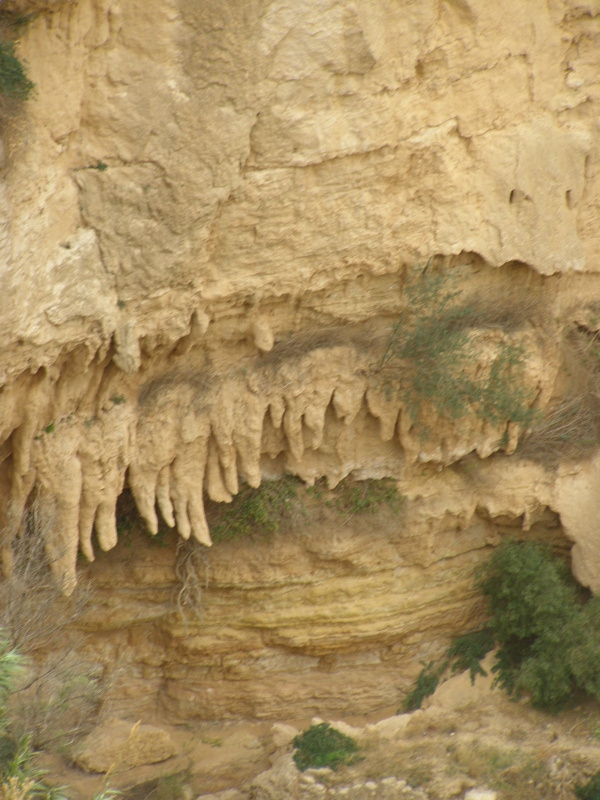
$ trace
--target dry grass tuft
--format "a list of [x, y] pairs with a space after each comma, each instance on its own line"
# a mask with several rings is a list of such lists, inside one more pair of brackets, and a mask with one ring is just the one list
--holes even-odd
[[598, 332], [591, 331], [581, 326], [576, 326], [567, 331], [562, 344], [562, 360], [566, 383], [566, 394], [550, 406], [542, 418], [534, 424], [523, 439], [519, 449], [521, 455], [554, 467], [561, 460], [575, 460], [587, 457], [600, 447], [600, 340]]

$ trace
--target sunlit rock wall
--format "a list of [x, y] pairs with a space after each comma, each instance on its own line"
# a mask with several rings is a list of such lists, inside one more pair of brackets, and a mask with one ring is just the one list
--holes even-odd
[[[226, 503], [243, 480], [253, 485], [289, 470], [310, 481], [325, 474], [333, 484], [349, 473], [411, 479], [418, 463], [448, 464], [468, 454], [513, 453], [522, 433], [506, 420], [491, 428], [478, 420], [454, 423], [430, 417], [432, 435], [425, 445], [400, 400], [391, 395], [377, 373], [394, 323], [406, 302], [406, 272], [433, 262], [477, 298], [514, 307], [519, 325], [473, 328], [487, 350], [501, 339], [525, 348], [528, 401], [542, 410], [560, 390], [563, 329], [576, 323], [596, 332], [595, 305], [600, 300], [599, 3], [447, 1], [355, 2], [76, 0], [5, 5], [38, 12], [21, 36], [19, 50], [38, 89], [26, 106], [3, 106], [0, 187], [1, 348], [0, 447], [5, 569], [11, 565], [9, 543], [26, 500], [36, 492], [54, 505], [56, 535], [47, 544], [55, 571], [67, 593], [74, 587], [78, 548], [89, 559], [116, 544], [115, 501], [127, 483], [151, 532], [160, 514], [182, 534], [209, 544], [202, 494]], [[553, 464], [542, 493], [532, 481], [529, 504], [553, 507], [576, 543], [574, 566], [587, 585], [600, 589], [600, 573], [586, 555], [595, 552], [596, 469], [570, 464], [557, 473]]]

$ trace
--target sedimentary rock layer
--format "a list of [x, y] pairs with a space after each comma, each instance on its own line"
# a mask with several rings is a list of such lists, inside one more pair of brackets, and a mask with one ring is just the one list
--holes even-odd
[[[55, 538], [47, 542], [50, 560], [66, 591], [74, 586], [77, 547], [91, 560], [96, 545], [109, 550], [117, 540], [114, 505], [126, 482], [151, 532], [157, 529], [157, 511], [182, 534], [209, 543], [202, 494], [226, 503], [243, 480], [256, 487], [263, 476], [294, 472], [309, 482], [325, 474], [333, 485], [347, 473], [403, 477], [419, 462], [451, 463], [466, 454], [514, 450], [521, 431], [505, 419], [491, 426], [474, 417], [452, 425], [430, 409], [431, 436], [424, 444], [403, 404], [376, 373], [392, 328], [407, 301], [404, 291], [408, 271], [432, 262], [488, 303], [513, 307], [512, 323], [470, 325], [481, 355], [472, 368], [486, 370], [500, 342], [525, 348], [527, 401], [541, 409], [561, 394], [562, 329], [581, 324], [593, 335], [600, 257], [598, 94], [599, 10], [594, 0], [492, 4], [485, 0], [376, 4], [367, 0], [311, 3], [166, 0], [80, 0], [46, 3], [20, 1], [6, 4], [6, 11], [37, 12], [20, 31], [18, 51], [38, 89], [25, 106], [3, 104], [0, 170], [0, 262], [3, 306], [0, 322], [0, 463], [5, 568], [10, 566], [10, 539], [27, 499], [40, 492], [55, 516]], [[593, 500], [571, 513], [578, 492], [594, 494], [594, 466], [574, 475], [534, 502], [565, 510], [569, 531], [586, 553], [594, 550], [589, 526]], [[600, 579], [587, 557], [575, 556], [578, 574], [596, 589]]]

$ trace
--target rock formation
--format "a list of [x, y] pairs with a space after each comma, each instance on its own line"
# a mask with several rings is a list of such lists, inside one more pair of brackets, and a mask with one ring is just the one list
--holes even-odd
[[[11, 541], [28, 500], [39, 495], [56, 520], [47, 547], [52, 567], [66, 594], [74, 590], [78, 551], [89, 560], [117, 544], [116, 503], [127, 485], [151, 534], [158, 532], [158, 514], [182, 536], [211, 545], [203, 498], [228, 503], [241, 486], [292, 472], [310, 484], [325, 475], [332, 487], [345, 477], [395, 477], [409, 498], [429, 497], [426, 525], [434, 539], [448, 509], [468, 525], [478, 507], [492, 518], [521, 518], [525, 529], [546, 513], [556, 514], [573, 543], [574, 572], [585, 585], [600, 590], [596, 513], [600, 474], [595, 449], [598, 417], [586, 415], [596, 399], [595, 351], [600, 322], [599, 4], [594, 0], [491, 4], [486, 0], [350, 1], [127, 0], [9, 0], [1, 14], [36, 12], [20, 35], [18, 50], [37, 89], [31, 101], [2, 104], [0, 259], [2, 298], [0, 325], [0, 509], [4, 570], [10, 570]], [[488, 376], [505, 352], [519, 353], [519, 373], [511, 390], [541, 419], [576, 407], [565, 430], [555, 425], [553, 443], [581, 444], [545, 459], [524, 447], [527, 426], [506, 414], [448, 416], [427, 396], [416, 415], [406, 399], [407, 363], [385, 361], [399, 319], [411, 311], [408, 287], [426, 268], [448, 277], [478, 311], [465, 324], [473, 375]], [[494, 485], [460, 500], [451, 493], [454, 472], [434, 483], [444, 489], [432, 500], [432, 469], [466, 462]]]

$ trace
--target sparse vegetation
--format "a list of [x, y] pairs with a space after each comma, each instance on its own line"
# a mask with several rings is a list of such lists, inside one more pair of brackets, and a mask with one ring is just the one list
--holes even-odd
[[332, 497], [327, 503], [338, 511], [345, 514], [367, 514], [376, 513], [384, 506], [388, 506], [392, 511], [399, 512], [403, 505], [405, 499], [398, 491], [395, 481], [388, 479], [370, 479], [358, 481], [354, 481], [347, 478], [341, 482], [332, 492]]
[[359, 748], [355, 740], [333, 728], [327, 723], [312, 725], [293, 740], [294, 749], [293, 759], [300, 771], [312, 768], [328, 767], [335, 770], [341, 765], [354, 763], [357, 759]]
[[[300, 492], [300, 481], [291, 475], [275, 481], [264, 481], [258, 489], [243, 487], [230, 504], [207, 502], [207, 514], [212, 538], [215, 543], [240, 538], [258, 538], [277, 533], [294, 524], [295, 517], [302, 508], [302, 496]], [[395, 482], [390, 479], [355, 481], [347, 478], [331, 491], [326, 488], [325, 481], [319, 481], [306, 493], [339, 513], [347, 515], [375, 513], [385, 505], [397, 512], [401, 510], [405, 499], [398, 491]]]
[[477, 675], [486, 676], [487, 672], [481, 667], [481, 662], [494, 646], [494, 637], [493, 632], [489, 627], [485, 629], [469, 633], [455, 638], [447, 652], [447, 659], [452, 673], [469, 670], [471, 680], [473, 684]]
[[472, 684], [478, 674], [483, 676], [487, 674], [481, 665], [481, 661], [494, 646], [494, 638], [491, 629], [487, 628], [457, 637], [449, 647], [444, 657], [439, 663], [431, 662], [424, 666], [417, 679], [413, 688], [404, 701], [404, 710], [411, 711], [420, 708], [424, 699], [434, 693], [441, 680], [448, 671], [454, 673], [469, 670]]
[[26, 661], [10, 644], [0, 629], [0, 800], [58, 800], [63, 798], [60, 790], [53, 789], [43, 782], [44, 772], [33, 765], [34, 752], [30, 735], [16, 735], [14, 729], [15, 718], [10, 703], [11, 698], [26, 671]]
[[425, 698], [433, 694], [438, 686], [445, 667], [441, 665], [436, 666], [434, 662], [430, 662], [424, 666], [416, 680], [414, 687], [405, 698], [403, 705], [405, 711], [413, 711], [420, 708]]
[[298, 480], [289, 475], [276, 481], [264, 481], [259, 488], [243, 487], [228, 505], [213, 503], [207, 503], [207, 510], [210, 521], [211, 537], [215, 543], [246, 537], [256, 538], [279, 532], [290, 519], [291, 505], [297, 494]]
[[407, 287], [407, 304], [394, 328], [381, 367], [388, 391], [399, 391], [414, 425], [420, 428], [423, 437], [428, 438], [430, 433], [423, 419], [423, 411], [429, 407], [438, 415], [454, 420], [473, 415], [496, 426], [510, 421], [526, 427], [535, 419], [535, 412], [530, 406], [533, 399], [524, 383], [525, 353], [522, 348], [507, 341], [504, 336], [497, 339], [494, 357], [484, 364], [473, 332], [475, 328], [485, 326], [482, 310], [462, 301], [462, 291], [453, 288], [448, 277], [426, 269]]
[[564, 376], [567, 388], [566, 395], [556, 399], [543, 415], [538, 416], [518, 447], [521, 455], [551, 466], [568, 459], [579, 459], [587, 457], [600, 447], [600, 347], [599, 332], [575, 325], [566, 331], [562, 344], [562, 357]]
[[0, 627], [9, 646], [23, 655], [21, 679], [12, 685], [8, 706], [11, 719], [11, 734], [18, 740], [27, 737], [33, 747], [43, 747], [53, 750], [67, 748], [77, 737], [86, 733], [101, 700], [105, 686], [102, 672], [76, 655], [75, 650], [81, 640], [72, 635], [70, 650], [56, 652], [55, 642], [75, 620], [85, 612], [91, 597], [89, 588], [81, 584], [69, 598], [63, 596], [53, 578], [45, 545], [46, 541], [55, 539], [55, 518], [51, 504], [36, 499], [29, 507], [20, 521], [12, 519], [11, 524], [17, 527], [17, 534], [11, 542], [11, 571], [0, 583]]

